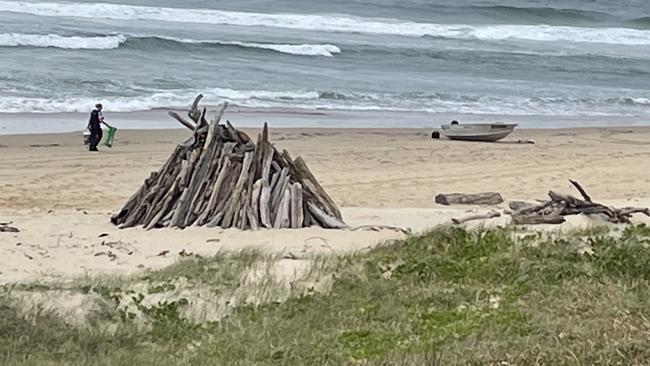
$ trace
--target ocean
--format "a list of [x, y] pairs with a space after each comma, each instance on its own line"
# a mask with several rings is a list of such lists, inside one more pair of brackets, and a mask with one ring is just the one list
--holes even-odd
[[104, 102], [106, 113], [185, 107], [200, 91], [209, 105], [225, 101], [244, 108], [274, 108], [328, 111], [414, 112], [428, 114], [498, 115], [511, 117], [538, 116], [581, 120], [585, 118], [650, 122], [650, 0], [505, 0], [256, 0], [222, 1], [213, 0], [157, 1], [147, 0], [95, 2], [86, 1], [46, 2], [0, 0], [0, 113], [34, 113], [89, 112], [97, 101]]

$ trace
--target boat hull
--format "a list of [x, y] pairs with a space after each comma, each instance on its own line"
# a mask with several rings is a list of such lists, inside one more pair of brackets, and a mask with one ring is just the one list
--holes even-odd
[[512, 133], [517, 124], [469, 124], [465, 125], [448, 125], [442, 126], [442, 133], [448, 138], [452, 140], [481, 141], [486, 142], [495, 142], [500, 140]]

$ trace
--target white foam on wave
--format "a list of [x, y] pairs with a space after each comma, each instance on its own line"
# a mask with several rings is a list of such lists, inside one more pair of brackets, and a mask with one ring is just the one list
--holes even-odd
[[252, 48], [270, 50], [286, 54], [310, 56], [322, 56], [331, 57], [335, 54], [341, 53], [340, 48], [334, 45], [328, 44], [283, 44], [261, 43], [257, 43], [233, 41], [207, 40], [197, 40], [181, 38], [156, 36], [157, 38], [169, 40], [182, 43], [197, 44], [212, 44], [236, 46], [246, 48]]
[[[85, 37], [79, 36], [64, 36], [53, 34], [0, 33], [0, 47], [41, 47], [45, 48], [49, 47], [65, 49], [83, 49], [96, 50], [115, 49], [128, 40], [127, 36], [119, 35]], [[331, 57], [335, 54], [341, 53], [340, 48], [334, 45], [328, 44], [284, 44], [256, 43], [233, 41], [207, 40], [198, 40], [170, 37], [154, 36], [155, 38], [164, 39], [181, 43], [198, 44], [208, 44], [227, 45], [248, 48], [264, 49], [294, 55], [317, 56], [322, 56]]]
[[126, 41], [126, 37], [121, 35], [111, 36], [86, 37], [72, 36], [64, 36], [53, 34], [47, 34], [43, 35], [39, 34], [7, 33], [0, 33], [0, 47], [17, 47], [21, 46], [36, 47], [49, 47], [67, 49], [93, 49], [97, 50], [104, 49], [113, 49], [117, 48]]
[[95, 98], [79, 97], [57, 98], [0, 97], [0, 112], [9, 113], [49, 113], [72, 112], [85, 112], [98, 102], [102, 102], [108, 110], [115, 112], [143, 111], [159, 108], [186, 108], [189, 100], [192, 100], [199, 92], [204, 95], [204, 103], [215, 105], [225, 101], [247, 106], [263, 106], [278, 101], [300, 104], [308, 100], [318, 99], [319, 95], [317, 92], [293, 92], [254, 90], [237, 90], [222, 88], [216, 88], [205, 91], [201, 90], [173, 90], [161, 92], [155, 92], [147, 96], [129, 97], [109, 97]]
[[202, 9], [135, 6], [119, 4], [97, 3], [64, 3], [46, 2], [38, 3], [0, 0], [0, 11], [25, 13], [42, 16], [60, 16], [86, 18], [100, 18], [122, 20], [148, 20], [170, 22], [182, 22], [247, 26], [260, 26], [319, 31], [347, 32], [409, 36], [429, 36], [451, 38], [493, 40], [516, 39], [538, 41], [560, 41], [630, 45], [650, 45], [650, 31], [627, 28], [586, 28], [567, 26], [529, 25], [490, 25], [482, 26], [422, 23], [392, 19], [372, 19], [341, 15], [273, 14]]
[[650, 100], [646, 97], [609, 97], [577, 98], [557, 96], [541, 97], [512, 97], [445, 95], [425, 95], [417, 96], [386, 94], [339, 94], [334, 98], [324, 96], [332, 93], [321, 93], [314, 91], [295, 91], [237, 90], [221, 88], [206, 90], [175, 90], [154, 92], [150, 94], [130, 97], [113, 97], [91, 98], [87, 97], [47, 98], [35, 98], [0, 96], [0, 112], [9, 113], [39, 113], [88, 112], [96, 102], [102, 102], [109, 112], [121, 112], [142, 111], [160, 108], [187, 108], [189, 102], [200, 92], [204, 94], [204, 104], [213, 105], [226, 101], [243, 107], [258, 108], [287, 108], [292, 109], [414, 112], [445, 113], [457, 113], [522, 116], [529, 115], [552, 116], [650, 116], [650, 111], [647, 107]]

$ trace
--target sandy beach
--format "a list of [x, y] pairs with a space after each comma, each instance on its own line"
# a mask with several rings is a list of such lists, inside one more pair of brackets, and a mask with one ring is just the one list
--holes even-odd
[[[59, 279], [108, 273], [127, 274], [147, 268], [158, 268], [173, 263], [181, 257], [180, 252], [208, 255], [227, 249], [257, 248], [281, 254], [300, 255], [363, 250], [382, 242], [403, 237], [401, 233], [389, 230], [375, 231], [350, 231], [311, 229], [248, 232], [202, 228], [145, 231], [140, 228], [121, 230], [109, 224], [109, 218], [137, 188], [150, 172], [159, 168], [176, 144], [189, 136], [187, 129], [161, 130], [119, 130], [113, 149], [103, 148], [98, 155], [85, 151], [80, 133], [11, 135], [0, 135], [0, 222], [12, 222], [20, 233], [0, 233], [0, 282]], [[488, 208], [438, 206], [433, 199], [437, 193], [499, 191], [505, 199], [543, 199], [549, 189], [573, 194], [568, 178], [579, 180], [595, 200], [606, 203], [629, 206], [650, 204], [650, 127], [619, 127], [613, 128], [545, 129], [519, 129], [501, 143], [475, 143], [431, 139], [429, 129], [271, 129], [271, 139], [276, 145], [304, 158], [327, 191], [342, 209], [345, 220], [352, 227], [370, 224], [394, 225], [422, 231], [473, 211], [484, 211]], [[595, 222], [575, 216], [564, 226], [587, 225]], [[490, 221], [494, 224], [506, 224], [507, 217]], [[532, 139], [536, 144], [518, 144], [520, 140]], [[245, 129], [250, 135], [257, 135], [257, 130]], [[648, 218], [634, 217], [639, 223]]]

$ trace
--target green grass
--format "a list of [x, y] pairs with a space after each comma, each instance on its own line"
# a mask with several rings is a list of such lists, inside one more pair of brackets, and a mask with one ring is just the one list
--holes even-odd
[[[439, 229], [358, 255], [318, 257], [302, 282], [297, 280], [286, 286], [276, 281], [262, 282], [256, 287], [242, 280], [250, 269], [279, 260], [257, 253], [221, 254], [212, 258], [193, 258], [162, 270], [126, 279], [82, 280], [67, 285], [35, 284], [6, 289], [0, 300], [0, 365], [428, 365], [611, 365], [650, 364], [650, 228], [639, 224], [616, 232], [601, 228], [568, 233], [528, 234], [506, 229], [467, 231], [457, 228]], [[94, 326], [73, 327], [51, 312], [24, 315], [12, 300], [14, 292], [47, 291], [53, 289], [99, 295], [115, 302], [117, 316], [106, 316]], [[205, 288], [220, 294], [258, 292], [266, 293], [253, 303], [240, 302], [220, 320], [195, 322], [183, 314], [196, 303], [194, 298], [164, 297], [166, 293], [182, 293], [189, 287]], [[117, 309], [116, 293], [131, 298], [130, 305], [139, 311], [135, 317]], [[316, 279], [331, 279], [318, 291], [313, 290]], [[271, 296], [281, 286], [284, 297]], [[138, 319], [147, 320], [144, 328]]]

